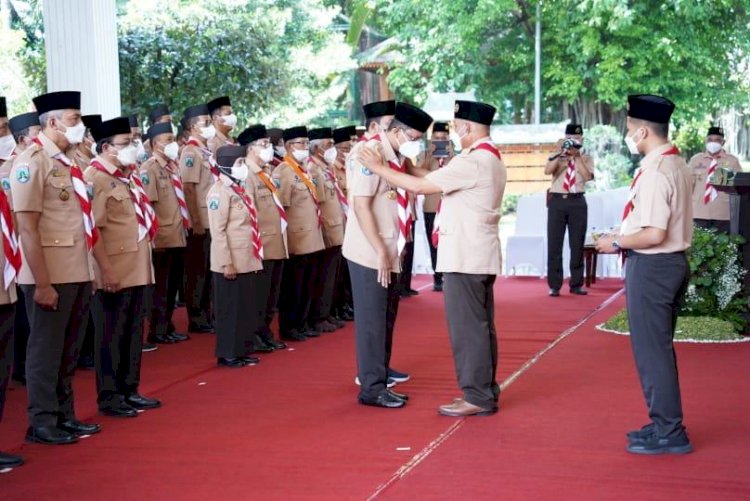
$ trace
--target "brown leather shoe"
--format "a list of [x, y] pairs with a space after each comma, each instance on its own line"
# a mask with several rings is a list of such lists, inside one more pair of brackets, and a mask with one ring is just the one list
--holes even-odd
[[496, 413], [498, 409], [486, 409], [469, 403], [462, 399], [456, 399], [450, 404], [439, 406], [438, 412], [442, 415], [454, 417], [460, 417], [476, 415], [477, 416], [488, 416]]

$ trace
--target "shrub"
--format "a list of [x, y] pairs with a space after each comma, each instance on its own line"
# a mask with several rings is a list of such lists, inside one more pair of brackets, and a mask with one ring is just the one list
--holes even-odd
[[501, 207], [501, 215], [506, 215], [515, 213], [517, 209], [518, 201], [521, 195], [515, 194], [504, 194]]
[[[679, 317], [677, 323], [675, 335], [675, 340], [725, 341], [742, 339], [741, 335], [737, 334], [733, 325], [731, 322], [710, 317], [699, 316], [701, 317]], [[629, 328], [626, 309], [623, 309], [607, 321], [603, 326], [605, 329], [621, 333], [629, 333]]]

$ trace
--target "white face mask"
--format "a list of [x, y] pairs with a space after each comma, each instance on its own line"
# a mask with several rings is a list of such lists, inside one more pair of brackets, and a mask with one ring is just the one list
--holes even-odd
[[303, 162], [309, 158], [309, 150], [305, 149], [303, 150], [293, 150], [292, 153], [293, 157], [299, 162]]
[[[642, 140], [642, 138], [637, 141], [634, 140], [632, 136], [628, 135], [625, 138], [625, 142], [631, 155], [639, 155], [640, 153], [637, 147], [638, 143]], [[634, 136], [638, 134], [637, 130]]]
[[117, 156], [117, 160], [124, 166], [128, 166], [132, 165], [136, 163], [137, 155], [137, 150], [135, 146], [131, 145], [118, 151]]
[[164, 147], [164, 153], [169, 159], [173, 160], [177, 160], [179, 153], [179, 144], [173, 141]]
[[96, 157], [98, 154], [96, 150], [96, 142], [92, 143], [90, 149], [93, 157]]
[[234, 165], [231, 169], [231, 177], [232, 177], [240, 181], [245, 181], [249, 174], [249, 170], [247, 166], [244, 162]]
[[200, 127], [200, 133], [203, 138], [207, 140], [209, 140], [216, 136], [216, 132], [215, 128], [212, 124], [207, 127]]
[[225, 125], [230, 128], [234, 128], [236, 126], [237, 122], [237, 117], [235, 114], [233, 114], [222, 116], [224, 124]]
[[450, 133], [450, 138], [456, 150], [462, 150], [462, 138], [469, 134], [464, 128], [464, 133], [459, 133], [456, 129]]
[[421, 154], [422, 150], [422, 142], [418, 140], [414, 141], [410, 140], [403, 131], [399, 131], [407, 138], [407, 142], [400, 145], [398, 149], [401, 154], [406, 157], [413, 160], [417, 158]]
[[717, 153], [722, 150], [723, 145], [721, 143], [715, 142], [710, 142], [706, 143], [706, 149], [709, 153], [713, 155]]
[[258, 152], [258, 156], [264, 164], [270, 162], [273, 158], [274, 154], [274, 150], [273, 146], [269, 145]]
[[137, 140], [136, 143], [136, 157], [138, 162], [143, 162], [147, 160], [148, 159], [148, 155], [143, 144], [141, 140]]
[[278, 156], [283, 157], [287, 155], [286, 148], [283, 146], [279, 146], [281, 147], [275, 147], [275, 151]]
[[5, 160], [9, 158], [16, 146], [16, 143], [12, 134], [5, 135], [7, 136], [0, 137], [0, 158]]
[[70, 144], [78, 144], [82, 142], [86, 131], [86, 128], [82, 121], [80, 121], [74, 126], [66, 127], [66, 130], [64, 134], [66, 138]]
[[331, 164], [336, 160], [337, 156], [337, 151], [335, 147], [332, 147], [324, 151], [324, 160], [329, 164]]

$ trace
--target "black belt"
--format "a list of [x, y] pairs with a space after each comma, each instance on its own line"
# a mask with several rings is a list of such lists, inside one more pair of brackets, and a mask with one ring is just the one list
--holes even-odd
[[560, 198], [564, 199], [571, 198], [579, 198], [584, 197], [584, 193], [550, 193], [551, 196], [555, 198]]
[[660, 253], [652, 254], [640, 253], [636, 251], [631, 249], [626, 249], [624, 253], [626, 257], [641, 256], [649, 257], [652, 256], [659, 256], [680, 255], [684, 255], [686, 251], [681, 251], [666, 253]]

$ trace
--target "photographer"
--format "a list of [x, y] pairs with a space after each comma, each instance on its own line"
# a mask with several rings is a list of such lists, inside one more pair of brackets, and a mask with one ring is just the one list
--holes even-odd
[[570, 251], [570, 277], [569, 288], [571, 294], [586, 295], [587, 291], [583, 289], [584, 277], [583, 249], [587, 227], [587, 204], [584, 197], [585, 183], [594, 178], [594, 161], [590, 156], [582, 153], [583, 137], [582, 126], [577, 124], [567, 124], [564, 138], [558, 141], [558, 152], [550, 156], [545, 168], [545, 173], [553, 176], [552, 185], [548, 191], [547, 252], [547, 272], [550, 297], [558, 297], [563, 283], [562, 248], [566, 231], [568, 231]]

